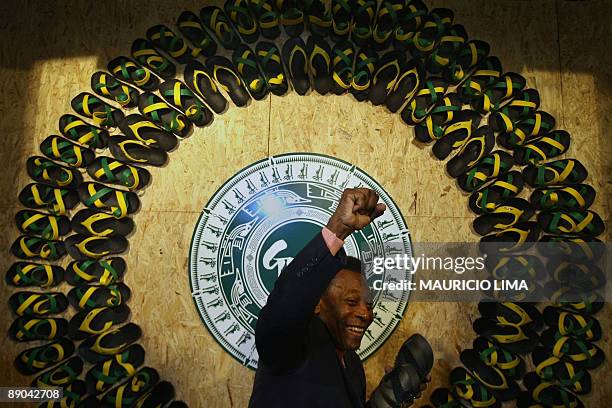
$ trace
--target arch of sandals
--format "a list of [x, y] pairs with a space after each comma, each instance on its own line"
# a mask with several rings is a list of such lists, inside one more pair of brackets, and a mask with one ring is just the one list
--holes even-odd
[[[543, 161], [530, 164], [544, 166], [547, 160], [563, 154], [569, 146], [569, 139], [545, 140], [554, 127], [554, 122], [546, 129], [546, 119], [551, 116], [538, 110], [539, 104], [528, 99], [533, 93], [524, 92], [525, 82], [517, 88], [512, 81], [519, 76], [513, 73], [502, 73], [501, 66], [495, 71], [494, 57], [488, 56], [488, 47], [485, 43], [468, 39], [462, 27], [454, 25], [452, 11], [445, 9], [435, 9], [429, 12], [418, 1], [410, 4], [410, 22], [413, 32], [403, 32], [400, 28], [390, 31], [395, 38], [411, 39], [413, 50], [421, 54], [421, 62], [435, 66], [443, 73], [451, 73], [450, 86], [444, 86], [430, 78], [419, 77], [423, 72], [417, 73], [418, 81], [402, 94], [404, 76], [400, 70], [384, 90], [387, 98], [400, 96], [403, 106], [414, 113], [418, 105], [410, 105], [419, 99], [428, 101], [416, 125], [429, 134], [430, 141], [443, 140], [454, 123], [452, 117], [453, 100], [448, 98], [452, 90], [471, 94], [472, 100], [481, 103], [468, 107], [482, 114], [499, 112], [505, 109], [520, 111], [526, 115], [506, 115], [506, 131], [518, 137], [516, 149]], [[176, 143], [175, 136], [167, 137], [172, 133], [180, 137], [184, 126], [191, 121], [200, 126], [209, 124], [214, 114], [197, 97], [209, 103], [205, 90], [198, 88], [197, 81], [182, 83], [171, 79], [175, 76], [174, 63], [183, 64], [200, 54], [215, 53], [216, 47], [204, 25], [221, 45], [229, 39], [223, 35], [234, 31], [221, 9], [211, 9], [213, 21], [199, 20], [195, 14], [183, 13], [179, 19], [179, 29], [185, 38], [180, 37], [167, 27], [157, 25], [147, 33], [148, 40], [135, 40], [131, 54], [137, 62], [127, 58], [114, 59], [114, 67], [108, 66], [114, 77], [105, 73], [96, 73], [92, 79], [92, 88], [97, 94], [118, 104], [123, 108], [133, 108], [141, 90], [146, 91], [159, 90], [164, 99], [153, 96], [140, 112], [144, 116], [121, 131], [131, 129], [133, 137], [121, 139], [126, 145], [136, 145], [142, 151], [150, 150], [151, 145], [168, 143], [169, 151]], [[114, 128], [118, 119], [123, 117], [119, 109], [107, 104], [93, 95], [82, 93], [71, 102], [77, 113], [94, 121], [93, 126], [75, 115], [64, 115], [60, 121], [60, 131], [65, 138], [57, 137], [45, 141], [41, 147], [45, 155], [70, 165], [66, 170], [60, 170], [59, 175], [71, 174], [69, 182], [53, 175], [58, 165], [43, 158], [30, 158], [28, 170], [35, 181], [55, 185], [42, 190], [26, 187], [22, 195], [30, 188], [32, 208], [48, 208], [52, 214], [40, 216], [18, 225], [23, 233], [57, 234], [56, 215], [65, 215], [70, 208], [66, 207], [67, 189], [62, 187], [80, 177], [74, 174], [94, 157], [85, 157], [89, 148], [105, 148], [109, 138], [122, 136], [109, 135], [104, 128]], [[128, 188], [129, 193], [85, 181], [89, 197], [80, 200], [88, 207], [95, 208], [121, 219], [134, 210], [134, 203], [127, 195], [145, 184], [137, 164], [143, 161], [129, 155], [126, 148], [116, 148], [110, 152], [115, 156], [90, 175], [95, 181], [118, 184]], [[56, 253], [58, 243], [23, 235], [13, 244], [14, 252], [25, 261], [13, 265], [12, 270], [15, 286], [35, 286], [28, 276], [38, 270], [49, 277], [48, 287], [58, 284], [52, 280], [55, 269], [48, 267], [32, 266], [31, 259], [51, 260]], [[37, 374], [37, 381], [66, 387], [65, 396], [73, 401], [82, 401], [83, 388], [73, 387], [74, 381], [81, 373], [81, 369], [71, 372], [73, 368], [64, 364], [72, 353], [67, 353], [35, 367], [30, 374]], [[499, 181], [507, 185], [513, 182], [504, 176], [503, 161], [495, 157], [492, 146], [481, 151], [463, 173], [472, 175], [468, 178], [475, 183], [470, 190], [476, 194], [478, 188], [492, 186], [484, 183]], [[156, 394], [152, 391], [153, 383], [146, 383], [151, 376], [151, 372], [136, 371], [136, 367], [122, 366], [115, 364], [114, 368], [125, 371], [118, 387], [113, 383], [104, 387], [105, 396], [112, 400], [119, 395], [148, 398], [150, 403], [155, 402]], [[460, 398], [476, 402], [481, 401], [481, 406], [496, 406], [498, 396], [473, 380], [470, 374], [454, 385], [452, 391], [445, 390], [438, 393], [436, 404], [444, 402], [439, 398], [451, 400]], [[82, 236], [69, 242], [73, 247], [69, 253], [83, 259], [75, 265], [85, 275], [90, 264], [105, 265], [97, 261], [102, 257], [88, 249], [86, 245], [111, 239], [100, 234], [101, 238], [96, 236]], [[482, 358], [490, 365], [495, 365], [488, 353], [493, 351], [499, 369], [513, 381], [521, 378], [512, 378], [510, 374], [518, 356], [504, 351], [503, 347], [497, 345]], [[28, 340], [29, 330], [35, 331], [37, 324], [28, 323], [28, 319], [36, 320], [36, 310], [27, 305], [18, 309], [23, 323], [17, 326], [22, 340]], [[318, 17], [316, 7], [313, 16], [304, 18], [314, 27], [348, 33], [349, 29]], [[271, 18], [271, 9], [264, 8], [254, 15], [259, 18], [261, 32], [282, 25], [272, 16], [272, 23], [263, 20]], [[166, 130], [165, 140], [143, 139], [136, 129], [145, 123], [144, 127], [163, 133], [159, 128]], [[209, 86], [215, 91], [217, 86], [228, 90], [222, 78], [218, 78], [215, 71], [209, 71], [202, 66], [201, 74], [209, 80]], [[104, 277], [97, 277], [97, 285], [116, 284], [116, 277], [104, 266]], [[571, 168], [565, 172], [561, 168], [555, 180], [560, 187], [571, 181]], [[468, 136], [456, 141], [452, 148], [458, 150], [457, 155], [466, 154]], [[165, 160], [165, 153], [157, 152], [157, 157], [149, 156], [148, 165], [161, 165]], [[550, 387], [559, 387], [560, 383], [553, 384], [554, 380], [548, 378], [543, 380], [540, 392], [545, 392]], [[236, 23], [236, 14], [244, 10], [225, 8], [232, 22]], [[299, 18], [284, 18], [279, 21], [285, 24], [301, 23]], [[102, 334], [88, 333], [99, 337], [109, 333], [112, 325], [105, 325]], [[86, 308], [81, 314], [86, 319], [96, 317]], [[109, 217], [98, 215], [89, 221], [89, 225]], [[160, 88], [156, 75], [165, 80], [168, 86]], [[234, 24], [245, 39], [248, 34], [239, 24]], [[122, 296], [116, 289], [110, 293], [116, 300]], [[573, 383], [564, 385], [579, 395]], [[186, 107], [183, 97], [196, 102]], [[167, 392], [169, 384], [165, 383], [158, 391]], [[274, 81], [264, 77], [268, 86], [273, 87]], [[336, 76], [332, 60], [329, 74]], [[37, 357], [54, 354], [48, 349]], [[54, 302], [56, 292], [44, 301]], [[460, 101], [458, 110], [471, 102]], [[438, 123], [432, 117], [437, 114], [443, 117]], [[139, 381], [121, 382], [131, 376]], [[345, 89], [356, 88], [355, 84], [347, 83]], [[34, 229], [41, 221], [44, 228]], [[515, 162], [510, 167], [521, 168]], [[540, 187], [551, 185], [545, 181]], [[378, 10], [379, 19], [384, 15]], [[116, 358], [110, 353], [107, 358]], [[41, 197], [40, 191], [47, 191]], [[172, 112], [168, 121], [168, 112]], [[72, 144], [70, 140], [81, 144]], [[566, 163], [565, 169], [571, 166]]]

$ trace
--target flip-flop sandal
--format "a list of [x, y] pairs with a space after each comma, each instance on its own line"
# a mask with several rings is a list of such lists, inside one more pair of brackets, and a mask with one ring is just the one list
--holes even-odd
[[398, 23], [399, 17], [402, 13], [406, 2], [405, 0], [389, 0], [383, 2], [378, 9], [376, 20], [373, 30], [372, 35], [373, 42], [372, 43], [377, 50], [383, 50], [387, 48]]
[[351, 29], [351, 40], [360, 47], [364, 47], [369, 45], [372, 34], [376, 16], [377, 2], [373, 0], [357, 0], [351, 3], [353, 18]]
[[395, 361], [395, 367], [405, 364], [411, 365], [416, 369], [419, 376], [420, 382], [424, 382], [427, 376], [432, 369], [434, 360], [433, 351], [430, 345], [424, 337], [418, 333], [411, 336], [403, 343], [398, 352]]
[[404, 6], [404, 7], [398, 18], [397, 27], [394, 31], [393, 36], [393, 47], [397, 50], [406, 51], [411, 43], [415, 34], [421, 26], [428, 13], [428, 8], [421, 0], [415, 0]]
[[478, 352], [473, 349], [465, 349], [460, 354], [460, 359], [464, 366], [468, 369], [472, 376], [487, 388], [501, 401], [509, 401], [517, 398], [520, 392], [519, 386], [513, 379], [507, 378], [503, 371], [496, 367], [487, 365], [482, 361]]
[[532, 187], [544, 187], [554, 185], [563, 185], [580, 183], [584, 181], [588, 174], [586, 169], [578, 160], [572, 159], [562, 159], [546, 163], [538, 164], [531, 164], [523, 169], [523, 175], [526, 182]]
[[444, 95], [441, 101], [439, 101], [431, 110], [427, 117], [414, 127], [415, 138], [420, 142], [427, 143], [439, 139], [444, 135], [444, 125], [454, 120], [456, 114], [461, 111], [461, 102], [458, 96], [455, 92], [451, 92]]
[[575, 313], [579, 313], [585, 315], [592, 315], [598, 313], [604, 306], [603, 298], [600, 293], [596, 292], [585, 293], [583, 289], [575, 289], [559, 283], [552, 281], [547, 283], [546, 289], [550, 294], [550, 299], [553, 304], [564, 309]]
[[73, 208], [79, 202], [77, 194], [75, 190], [63, 189], [53, 187], [45, 184], [35, 183], [30, 183], [21, 191], [18, 197], [20, 202], [26, 207], [31, 208], [48, 210], [51, 214], [58, 215], [66, 215], [68, 211]]
[[371, 89], [371, 85], [378, 62], [378, 55], [372, 48], [366, 47], [358, 50], [355, 55], [355, 66], [351, 83], [351, 87], [350, 91], [357, 101], [363, 101], [367, 99]]
[[455, 24], [446, 32], [441, 37], [436, 48], [426, 59], [425, 66], [428, 72], [435, 75], [440, 75], [449, 65], [452, 59], [468, 40], [468, 35], [463, 25]]
[[[148, 120], [140, 120], [137, 114], [134, 118], [135, 123], [130, 126], [133, 132], [140, 134], [141, 128], [146, 128], [151, 133], [160, 132], [164, 130], [182, 138], [187, 137], [190, 133], [192, 129], [192, 125], [185, 115], [171, 106], [158, 96], [152, 93], [147, 92], [140, 95], [139, 106], [139, 112]], [[145, 135], [137, 138], [144, 141]], [[166, 136], [169, 141], [174, 139]], [[133, 130], [138, 129], [138, 132]]]
[[126, 263], [121, 257], [112, 257], [102, 260], [74, 261], [70, 263], [65, 272], [65, 278], [68, 283], [73, 286], [94, 285], [100, 285], [107, 286], [116, 284], [122, 280], [126, 269]]
[[533, 216], [534, 212], [533, 208], [529, 202], [521, 198], [514, 197], [507, 200], [490, 212], [481, 215], [474, 220], [473, 225], [474, 230], [480, 235], [486, 235], [496, 230], [502, 230], [511, 227], [517, 223], [527, 221]]
[[478, 305], [478, 310], [483, 317], [504, 324], [518, 325], [522, 327], [527, 326], [537, 331], [541, 329], [542, 325], [542, 316], [534, 304], [525, 302], [497, 302], [481, 301]]
[[507, 149], [512, 150], [552, 131], [555, 125], [555, 120], [553, 116], [546, 112], [542, 111], [537, 111], [534, 115], [517, 123], [514, 127], [513, 131], [506, 133], [501, 133], [497, 138], [498, 144]]
[[51, 261], [55, 261], [61, 259], [66, 253], [66, 249], [63, 241], [46, 240], [35, 236], [22, 235], [16, 239], [10, 249], [11, 253], [15, 256], [21, 259], [39, 259]]
[[115, 285], [103, 286], [88, 286], [76, 287], [70, 290], [67, 297], [71, 305], [78, 310], [95, 308], [100, 307], [116, 307], [125, 303], [131, 297], [131, 292], [127, 286], [121, 282]]
[[467, 401], [467, 405], [459, 405], [462, 406], [496, 408], [501, 408], [501, 403], [489, 389], [483, 385], [462, 367], [456, 367], [450, 372], [449, 379], [453, 393], [463, 400]]
[[509, 99], [516, 98], [526, 85], [526, 79], [522, 76], [513, 72], [506, 72], [493, 84], [488, 86], [484, 92], [474, 101], [472, 103], [475, 109], [484, 114], [498, 111], [503, 103]]
[[5, 280], [8, 285], [19, 287], [27, 287], [36, 286], [42, 288], [48, 288], [56, 286], [64, 280], [64, 269], [57, 265], [41, 264], [30, 262], [14, 262], [8, 270], [5, 276]]
[[473, 342], [473, 348], [478, 354], [480, 359], [485, 365], [495, 367], [502, 371], [507, 378], [513, 380], [521, 380], [525, 372], [525, 362], [520, 356], [505, 349], [483, 337], [477, 337]]
[[84, 121], [76, 115], [70, 114], [63, 114], [59, 120], [59, 130], [63, 136], [75, 142], [93, 149], [105, 148], [108, 143], [109, 134], [108, 131], [92, 125]]
[[61, 318], [47, 318], [25, 317], [19, 317], [11, 325], [8, 333], [10, 338], [16, 341], [23, 342], [38, 340], [54, 340], [62, 338], [67, 333], [68, 327], [68, 320]]
[[[260, 34], [258, 26], [256, 21], [251, 14], [248, 7], [248, 0], [227, 0], [224, 5], [224, 12], [238, 32], [241, 38], [246, 42], [251, 44], [257, 41]], [[207, 55], [208, 56], [215, 55], [213, 54]]]
[[533, 244], [538, 238], [541, 230], [536, 222], [525, 222], [516, 224], [512, 227], [483, 237], [479, 240], [488, 250], [492, 249], [498, 253], [510, 253], [518, 251], [523, 251]]
[[306, 48], [309, 56], [308, 61], [308, 69], [312, 77], [312, 86], [319, 94], [324, 95], [328, 93], [331, 89], [333, 81], [332, 78], [332, 64], [331, 49], [325, 39], [312, 35], [308, 38]]
[[204, 25], [214, 36], [217, 42], [227, 49], [232, 50], [239, 46], [241, 42], [241, 40], [238, 34], [232, 26], [229, 20], [224, 13], [222, 9], [216, 6], [206, 6], [200, 10], [200, 18]]
[[136, 372], [133, 376], [124, 383], [108, 391], [101, 399], [102, 407], [106, 408], [138, 406], [138, 400], [147, 394], [159, 381], [159, 375], [156, 370], [150, 367], [143, 367]]
[[171, 61], [157, 51], [154, 46], [149, 40], [142, 38], [138, 38], [133, 43], [131, 49], [131, 56], [141, 65], [147, 68], [154, 73], [162, 78], [167, 80], [173, 78], [176, 74], [176, 67]]
[[443, 69], [442, 75], [451, 85], [456, 85], [468, 78], [471, 71], [481, 63], [488, 56], [490, 49], [490, 45], [484, 41], [476, 40], [471, 40], [464, 44], [458, 52], [452, 57], [450, 62], [444, 70]]
[[555, 328], [562, 336], [570, 336], [591, 342], [600, 340], [602, 336], [601, 326], [598, 320], [591, 316], [568, 312], [556, 307], [548, 306], [543, 311], [544, 322], [550, 327]]
[[453, 23], [454, 17], [452, 10], [445, 8], [435, 8], [425, 17], [424, 22], [420, 29], [415, 33], [412, 41], [408, 48], [412, 57], [423, 57], [434, 51], [442, 35], [447, 32]]
[[592, 237], [580, 237], [549, 235], [543, 235], [540, 240], [543, 244], [538, 246], [538, 251], [543, 255], [550, 258], [555, 258], [565, 260], [576, 263], [587, 263], [599, 260], [605, 251], [605, 245], [599, 239]]
[[571, 186], [544, 188], [536, 189], [531, 195], [530, 199], [533, 206], [539, 210], [585, 210], [591, 206], [595, 198], [596, 194], [595, 190], [591, 185], [584, 184], [569, 185]]
[[516, 171], [511, 171], [502, 175], [481, 189], [474, 192], [470, 195], [469, 202], [469, 206], [472, 211], [478, 214], [490, 212], [494, 210], [499, 205], [506, 200], [515, 196], [521, 192], [523, 188], [523, 178], [520, 172]]
[[[164, 151], [169, 151], [175, 148], [178, 142], [176, 138], [173, 134], [162, 129], [146, 118], [138, 114], [132, 114], [127, 116], [119, 123], [119, 127], [123, 134], [129, 138], [143, 143], [148, 146], [163, 150]], [[156, 119], [161, 115], [151, 109], [151, 115], [155, 114]], [[170, 116], [164, 112], [166, 119]], [[144, 93], [142, 96], [148, 95]], [[158, 96], [156, 100], [160, 100]], [[115, 137], [114, 134], [111, 139]]]
[[63, 162], [71, 167], [85, 167], [94, 159], [95, 155], [93, 151], [83, 146], [77, 145], [62, 137], [54, 135], [52, 135], [41, 141], [40, 148], [41, 152], [46, 156], [51, 159]]
[[93, 396], [87, 397], [86, 394], [87, 394], [85, 382], [79, 379], [76, 379], [71, 383], [62, 387], [63, 394], [61, 400], [55, 400], [55, 402], [49, 401], [40, 405], [39, 408], [68, 407], [89, 407], [96, 408], [99, 406], [99, 402]]
[[148, 29], [146, 35], [149, 40], [153, 43], [156, 48], [164, 52], [173, 59], [181, 64], [185, 64], [192, 60], [200, 52], [194, 52], [182, 37], [178, 36], [168, 27], [164, 25], [157, 25]]
[[310, 88], [310, 81], [308, 75], [308, 54], [306, 50], [306, 45], [300, 37], [288, 39], [283, 46], [282, 53], [282, 58], [284, 63], [287, 68], [287, 73], [294, 90], [300, 95], [306, 95]]
[[411, 404], [420, 392], [420, 381], [418, 372], [411, 364], [404, 364], [395, 367], [382, 378], [377, 388], [372, 392], [369, 403], [372, 408], [377, 408], [403, 406], [405, 404]]
[[529, 400], [539, 402], [547, 407], [560, 407], [583, 408], [584, 406], [578, 397], [561, 386], [555, 384], [541, 379], [538, 374], [534, 372], [529, 372], [524, 378], [523, 383], [528, 390], [527, 393], [521, 395], [519, 406], [526, 406]]
[[[424, 121], [427, 117], [443, 99], [449, 84], [441, 78], [437, 77], [431, 77], [422, 83], [421, 87], [411, 100], [402, 111], [402, 120], [408, 125], [415, 126]], [[459, 113], [457, 115], [468, 115]]]
[[54, 387], [65, 386], [74, 382], [80, 375], [83, 369], [83, 360], [77, 356], [73, 356], [61, 364], [39, 375], [32, 381], [31, 385], [34, 387]]
[[73, 340], [77, 341], [82, 340], [90, 336], [100, 334], [110, 330], [113, 325], [117, 325], [126, 321], [130, 314], [130, 309], [123, 304], [115, 307], [99, 307], [80, 311], [73, 316], [69, 323], [68, 336]]
[[80, 234], [99, 236], [111, 236], [120, 235], [127, 236], [134, 230], [134, 222], [130, 217], [117, 218], [110, 214], [91, 209], [82, 209], [73, 216], [70, 224], [73, 231]]
[[606, 285], [607, 280], [603, 272], [600, 267], [592, 263], [586, 264], [577, 264], [561, 259], [551, 259], [547, 264], [547, 270], [555, 282], [571, 288], [581, 289], [584, 291], [593, 291], [601, 288]]
[[163, 150], [149, 145], [139, 140], [138, 140], [120, 135], [113, 135], [110, 140], [109, 145], [110, 153], [117, 159], [123, 162], [142, 165], [161, 166], [167, 162], [168, 154]]
[[127, 164], [110, 157], [98, 156], [91, 164], [87, 166], [87, 171], [92, 179], [104, 183], [120, 185], [131, 191], [142, 189], [149, 183], [151, 175], [147, 170]]
[[122, 119], [124, 115], [122, 111], [110, 105], [103, 101], [97, 96], [87, 92], [83, 92], [72, 99], [71, 104], [74, 111], [83, 116], [92, 119], [95, 125], [107, 128], [112, 128], [116, 127], [118, 122]]
[[333, 63], [333, 82], [331, 90], [333, 94], [340, 95], [346, 93], [351, 87], [351, 82], [353, 75], [353, 69], [355, 53], [354, 47], [351, 42], [344, 40], [336, 43], [332, 49]]
[[[182, 35], [184, 36], [193, 48], [191, 55], [194, 57], [201, 55], [208, 57], [215, 55], [217, 50], [217, 44], [206, 31], [197, 15], [190, 11], [183, 11], [177, 21], [177, 26]], [[169, 80], [174, 77], [164, 77], [164, 79]]]
[[577, 235], [589, 237], [594, 237], [599, 235], [604, 231], [605, 226], [601, 218], [597, 213], [590, 211], [577, 211], [566, 212], [551, 212], [547, 211], [538, 213], [538, 222], [545, 232], [554, 234], [565, 235]]
[[332, 31], [332, 15], [326, 8], [323, 0], [304, 0], [303, 4], [304, 16], [308, 29], [312, 35], [320, 37], [324, 39], [329, 36]]
[[289, 86], [285, 74], [281, 57], [280, 51], [273, 42], [261, 41], [257, 43], [255, 52], [262, 72], [265, 76], [267, 87], [273, 95], [281, 96], [287, 93]]
[[332, 30], [331, 37], [332, 41], [337, 42], [348, 40], [350, 32], [352, 19], [352, 11], [351, 6], [347, 0], [332, 0], [331, 10], [332, 16]]
[[208, 70], [221, 89], [228, 93], [230, 98], [235, 105], [239, 107], [244, 107], [250, 102], [251, 98], [245, 87], [245, 85], [236, 72], [235, 68], [229, 59], [221, 56], [214, 56], [208, 59], [207, 58], [206, 66]]
[[220, 93], [218, 85], [213, 79], [212, 73], [204, 65], [197, 61], [194, 61], [186, 66], [184, 76], [186, 84], [199, 96], [204, 100], [204, 101], [215, 113], [219, 114], [224, 113], [228, 106], [228, 103], [225, 97]]
[[173, 399], [175, 395], [174, 387], [170, 382], [166, 381], [160, 381], [148, 392], [144, 395], [138, 399], [136, 406], [140, 408], [149, 408], [162, 407]]
[[61, 313], [66, 310], [68, 303], [66, 296], [60, 292], [52, 292], [40, 293], [28, 291], [21, 291], [13, 294], [9, 299], [9, 305], [12, 311], [18, 316], [39, 316], [39, 317], [57, 314]]
[[514, 159], [509, 154], [502, 150], [496, 150], [488, 155], [466, 173], [464, 175], [457, 177], [457, 182], [463, 191], [471, 192], [478, 189], [490, 181], [507, 173], [511, 169], [514, 164]]
[[389, 51], [381, 57], [376, 68], [376, 71], [373, 76], [370, 92], [368, 98], [373, 105], [382, 105], [398, 79], [404, 70], [406, 63], [406, 54], [399, 51]]
[[115, 328], [95, 336], [88, 337], [79, 345], [78, 350], [79, 355], [86, 361], [93, 364], [104, 362], [114, 355], [122, 352], [132, 343], [138, 340], [142, 336], [142, 331], [140, 327], [133, 323], [128, 323], [120, 327]]
[[447, 162], [446, 167], [447, 172], [450, 176], [455, 178], [460, 176], [476, 165], [483, 158], [490, 153], [495, 145], [495, 136], [489, 126], [485, 125], [477, 129], [472, 136], [463, 144], [455, 155]]
[[153, 91], [157, 89], [159, 85], [159, 78], [146, 68], [141, 66], [131, 59], [123, 55], [112, 60], [106, 65], [109, 72], [120, 80], [128, 83], [146, 91]]
[[170, 79], [160, 84], [160, 93], [162, 97], [167, 103], [183, 113], [195, 125], [199, 127], [207, 126], [213, 122], [213, 114], [209, 108], [192, 92], [190, 88], [180, 81], [175, 79]]
[[507, 350], [517, 354], [526, 354], [532, 351], [538, 343], [539, 338], [536, 332], [528, 326], [521, 326], [510, 324], [504, 324], [498, 321], [484, 318], [479, 318], [474, 321], [473, 326], [474, 331], [478, 334]]
[[57, 216], [30, 210], [21, 210], [15, 214], [15, 219], [18, 229], [25, 234], [38, 236], [48, 240], [56, 240], [70, 232], [70, 219], [66, 216]]
[[143, 364], [145, 356], [145, 350], [139, 343], [128, 347], [122, 352], [114, 355], [107, 360], [97, 364], [88, 371], [85, 377], [87, 388], [87, 392], [92, 395], [98, 395], [105, 392], [125, 379], [133, 376], [136, 372], [138, 367]]
[[588, 394], [591, 390], [591, 377], [587, 370], [581, 369], [575, 369], [572, 364], [550, 355], [549, 351], [546, 348], [539, 346], [532, 353], [532, 359], [535, 366], [535, 373], [541, 378], [546, 381], [557, 382], [563, 387], [576, 394], [581, 395]]
[[92, 236], [79, 234], [69, 236], [65, 241], [66, 248], [69, 254], [73, 259], [81, 261], [92, 259], [98, 259], [106, 256], [119, 254], [125, 252], [128, 247], [128, 242], [123, 236], [119, 235], [110, 237], [98, 236]]
[[430, 400], [434, 407], [439, 408], [464, 408], [470, 406], [465, 400], [460, 399], [453, 394], [449, 389], [445, 388], [437, 388], [431, 393]]
[[520, 92], [508, 103], [495, 112], [489, 119], [490, 126], [497, 132], [512, 131], [517, 123], [518, 122], [527, 118], [535, 113], [539, 107], [540, 101], [540, 97], [538, 91], [534, 89], [527, 89]]
[[605, 359], [605, 354], [599, 347], [592, 343], [584, 340], [562, 335], [553, 327], [542, 332], [540, 337], [540, 341], [555, 357], [560, 358], [571, 363], [578, 369], [594, 369], [601, 365]]
[[564, 130], [555, 130], [548, 134], [522, 146], [517, 148], [514, 153], [515, 162], [520, 165], [523, 165], [531, 163], [538, 163], [559, 156], [567, 151], [570, 145], [570, 136], [568, 132]]
[[[385, 104], [390, 111], [394, 113], [409, 105], [413, 99], [417, 96], [423, 97], [421, 87], [424, 86], [428, 87], [426, 92], [432, 92], [429, 81], [424, 81], [425, 75], [421, 62], [417, 60], [410, 60], [403, 68], [400, 75], [395, 82], [391, 89], [389, 89], [388, 94], [385, 100]], [[436, 101], [438, 101], [438, 97], [434, 84], [433, 91]]]
[[136, 106], [138, 98], [139, 92], [137, 89], [126, 84], [119, 82], [114, 76], [102, 71], [96, 71], [91, 78], [91, 87], [94, 92], [100, 96], [106, 98], [119, 104], [122, 109], [128, 109]]
[[490, 86], [496, 83], [503, 74], [503, 70], [501, 62], [497, 56], [488, 56], [481, 61], [476, 67], [474, 71], [458, 86], [458, 94], [463, 102], [473, 104], [481, 98], [486, 89]]
[[276, 40], [280, 35], [280, 23], [281, 17], [279, 11], [272, 0], [249, 0], [249, 6], [263, 37], [270, 40]]
[[64, 336], [59, 340], [36, 347], [30, 348], [23, 351], [15, 358], [14, 365], [18, 372], [24, 375], [31, 375], [36, 374], [64, 360], [69, 357], [74, 353], [75, 349], [74, 343]]
[[61, 166], [54, 162], [42, 156], [30, 156], [26, 162], [26, 166], [28, 174], [33, 180], [62, 188], [74, 188], [81, 184], [83, 180], [81, 173], [76, 170]]
[[485, 264], [487, 268], [493, 277], [499, 280], [508, 279], [518, 279], [527, 277], [533, 281], [541, 281], [544, 277], [545, 268], [539, 257], [532, 255], [517, 255], [515, 256], [487, 257]]
[[253, 99], [258, 100], [264, 99], [268, 94], [268, 89], [266, 81], [256, 55], [247, 44], [242, 44], [237, 48], [235, 49], [232, 55], [232, 61], [236, 67], [239, 74], [246, 85]]
[[80, 200], [87, 208], [100, 209], [111, 214], [117, 218], [121, 218], [138, 210], [140, 206], [140, 201], [135, 193], [114, 189], [99, 183], [92, 182], [88, 182], [81, 185], [77, 190]]
[[276, 0], [276, 5], [280, 15], [280, 20], [285, 32], [289, 37], [296, 38], [301, 35], [304, 31], [305, 26], [304, 15], [301, 2], [297, 0]]
[[478, 113], [472, 110], [462, 110], [455, 115], [454, 120], [445, 127], [443, 136], [435, 142], [432, 148], [432, 152], [437, 159], [443, 160], [449, 156], [452, 151], [461, 147], [476, 133], [482, 119]]

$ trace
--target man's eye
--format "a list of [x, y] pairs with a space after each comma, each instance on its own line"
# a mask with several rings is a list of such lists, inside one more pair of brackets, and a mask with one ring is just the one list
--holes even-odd
[[357, 303], [357, 301], [353, 299], [347, 299], [347, 304], [352, 305], [350, 306], [355, 306]]

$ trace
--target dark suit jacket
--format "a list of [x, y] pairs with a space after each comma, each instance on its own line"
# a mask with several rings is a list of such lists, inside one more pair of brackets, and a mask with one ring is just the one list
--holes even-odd
[[333, 257], [319, 232], [282, 272], [260, 313], [256, 328], [256, 344], [259, 355], [259, 361], [250, 401], [249, 408], [298, 407], [311, 408], [323, 407], [336, 408], [363, 407], [365, 403], [365, 375], [361, 361], [355, 352], [347, 351], [344, 356], [346, 368], [342, 367], [327, 327], [314, 313], [314, 308], [330, 282], [344, 264], [346, 257], [344, 249]]

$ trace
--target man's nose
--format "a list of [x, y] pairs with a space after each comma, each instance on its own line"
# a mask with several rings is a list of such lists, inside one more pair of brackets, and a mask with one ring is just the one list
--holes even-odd
[[368, 306], [365, 302], [360, 302], [357, 308], [356, 312], [356, 316], [365, 321], [369, 321], [372, 317], [372, 313]]

